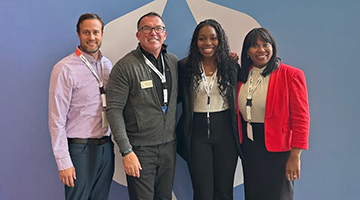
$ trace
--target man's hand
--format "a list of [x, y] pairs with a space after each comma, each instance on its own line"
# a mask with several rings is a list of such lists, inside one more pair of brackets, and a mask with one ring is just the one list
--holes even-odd
[[140, 175], [140, 170], [142, 170], [140, 163], [138, 159], [138, 158], [134, 152], [132, 152], [122, 158], [123, 163], [125, 171], [126, 174], [130, 176], [138, 177], [139, 179]]
[[64, 170], [59, 171], [59, 177], [61, 182], [62, 182], [69, 187], [74, 187], [74, 180], [76, 180], [76, 174], [75, 169], [76, 168], [72, 167]]

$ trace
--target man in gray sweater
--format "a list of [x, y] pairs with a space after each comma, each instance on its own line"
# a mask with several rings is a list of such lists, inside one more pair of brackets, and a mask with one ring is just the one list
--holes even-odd
[[126, 55], [116, 63], [111, 72], [107, 90], [107, 108], [106, 115], [116, 142], [123, 157], [123, 163], [127, 178], [128, 188], [130, 199], [167, 200], [171, 200], [175, 166], [176, 154], [176, 143], [175, 128], [176, 124], [177, 84], [178, 77], [177, 70], [177, 57], [166, 51], [166, 45], [163, 44], [167, 36], [163, 19], [157, 13], [151, 12], [141, 17], [137, 24], [138, 32], [135, 34], [139, 41], [138, 47]]

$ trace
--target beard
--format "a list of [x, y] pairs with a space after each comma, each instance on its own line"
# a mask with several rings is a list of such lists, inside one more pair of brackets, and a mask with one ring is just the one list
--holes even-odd
[[88, 54], [92, 54], [97, 53], [101, 46], [101, 43], [99, 44], [94, 48], [90, 48], [86, 45], [81, 45], [80, 43], [80, 49], [84, 52]]

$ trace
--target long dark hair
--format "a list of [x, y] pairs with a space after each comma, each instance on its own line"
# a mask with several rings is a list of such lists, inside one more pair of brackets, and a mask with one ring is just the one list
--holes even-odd
[[192, 38], [190, 46], [189, 54], [185, 65], [182, 80], [180, 84], [181, 89], [185, 89], [188, 88], [189, 84], [193, 82], [192, 86], [196, 94], [199, 89], [199, 85], [202, 80], [201, 76], [202, 70], [199, 66], [200, 66], [202, 56], [200, 52], [197, 44], [199, 36], [200, 29], [206, 26], [210, 26], [215, 29], [218, 41], [218, 44], [216, 52], [217, 67], [218, 87], [220, 94], [226, 102], [232, 97], [232, 86], [235, 84], [233, 80], [236, 75], [231, 67], [236, 65], [236, 61], [232, 59], [229, 55], [230, 50], [227, 37], [224, 30], [218, 22], [212, 19], [208, 19], [199, 23], [195, 29]]
[[264, 42], [268, 42], [272, 45], [273, 53], [273, 54], [268, 64], [262, 73], [262, 76], [266, 76], [270, 74], [275, 70], [278, 68], [279, 64], [280, 58], [277, 57], [277, 49], [275, 40], [273, 36], [267, 29], [263, 28], [254, 28], [247, 34], [244, 40], [242, 49], [241, 58], [241, 68], [242, 72], [240, 78], [241, 81], [245, 83], [247, 79], [249, 73], [249, 69], [253, 63], [253, 62], [247, 55], [247, 53], [250, 47], [256, 44], [258, 39]]

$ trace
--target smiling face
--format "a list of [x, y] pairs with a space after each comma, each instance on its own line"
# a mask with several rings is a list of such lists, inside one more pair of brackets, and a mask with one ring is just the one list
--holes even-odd
[[215, 58], [216, 52], [218, 45], [219, 42], [218, 41], [217, 35], [215, 29], [211, 26], [203, 26], [199, 31], [197, 43], [198, 48], [203, 58]]
[[249, 56], [253, 63], [254, 67], [261, 68], [267, 65], [273, 55], [273, 50], [272, 45], [268, 42], [264, 42], [259, 39], [258, 38], [256, 44], [251, 45], [247, 52], [248, 57]]
[[161, 50], [162, 46], [162, 45], [166, 39], [167, 34], [165, 30], [164, 31], [160, 33], [156, 33], [154, 28], [152, 29], [150, 33], [144, 33], [144, 31], [140, 28], [147, 27], [152, 27], [150, 28], [159, 27], [163, 27], [165, 26], [163, 22], [160, 17], [154, 16], [146, 16], [140, 21], [139, 25], [139, 29], [137, 33], [136, 32], [136, 36], [139, 41], [142, 48], [147, 52], [152, 54], [157, 58]]
[[102, 26], [101, 22], [97, 19], [87, 19], [80, 23], [78, 35], [80, 42], [80, 49], [84, 52], [91, 55], [96, 59], [97, 59], [98, 51], [101, 46], [103, 34], [102, 30]]

